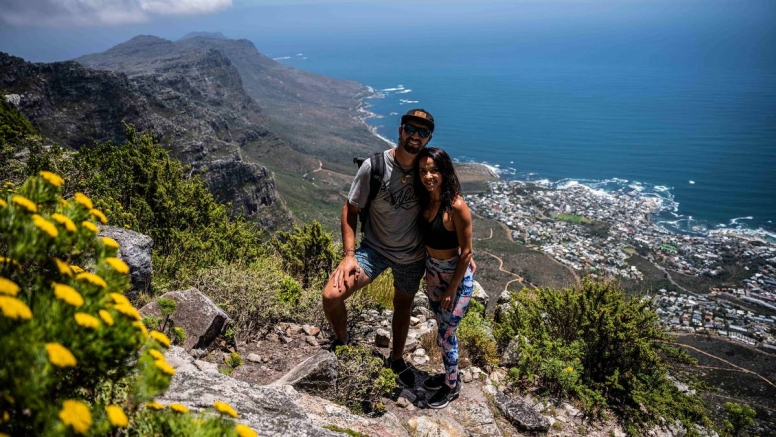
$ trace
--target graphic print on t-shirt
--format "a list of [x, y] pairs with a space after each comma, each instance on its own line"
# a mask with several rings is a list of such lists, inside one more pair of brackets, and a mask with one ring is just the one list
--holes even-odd
[[400, 189], [394, 192], [389, 193], [383, 200], [390, 203], [395, 210], [401, 208], [407, 210], [411, 209], [417, 205], [419, 201], [414, 192], [414, 187], [410, 184], [406, 185], [402, 185]]

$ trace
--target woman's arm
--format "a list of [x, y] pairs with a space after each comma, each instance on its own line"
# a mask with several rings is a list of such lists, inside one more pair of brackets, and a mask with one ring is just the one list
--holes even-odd
[[472, 220], [470, 211], [463, 198], [459, 196], [453, 203], [452, 217], [460, 248], [459, 258], [455, 272], [446, 291], [442, 296], [441, 306], [444, 311], [452, 311], [454, 304], [454, 300], [457, 289], [467, 270], [472, 257]]

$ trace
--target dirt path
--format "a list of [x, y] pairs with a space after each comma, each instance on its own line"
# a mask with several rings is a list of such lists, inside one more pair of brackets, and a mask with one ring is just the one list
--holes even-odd
[[493, 254], [483, 250], [479, 250], [478, 253], [483, 253], [496, 259], [499, 263], [499, 271], [515, 277], [515, 279], [511, 280], [506, 283], [504, 287], [504, 291], [508, 291], [508, 285], [514, 282], [518, 282], [525, 287], [527, 283], [527, 285], [533, 288], [538, 288], [537, 286], [527, 281], [521, 276], [510, 271], [503, 269], [503, 260], [499, 257]]
[[722, 358], [689, 345], [681, 343], [675, 343], [674, 345], [690, 349], [697, 352], [710, 357], [718, 360], [734, 368], [735, 369], [726, 369], [729, 370], [734, 370], [754, 375], [758, 377], [776, 389], [776, 384], [763, 376], [753, 371], [744, 368], [734, 364]]

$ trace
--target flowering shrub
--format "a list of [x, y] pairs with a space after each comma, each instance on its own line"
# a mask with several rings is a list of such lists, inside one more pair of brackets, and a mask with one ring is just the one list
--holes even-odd
[[[233, 423], [210, 411], [195, 422], [189, 414], [175, 409], [176, 418], [163, 411], [158, 418], [155, 410], [145, 404], [165, 391], [175, 370], [165, 360], [163, 352], [171, 344], [168, 336], [156, 331], [148, 332], [137, 311], [122, 293], [129, 288], [129, 268], [118, 256], [119, 245], [113, 239], [98, 237], [99, 225], [108, 221], [85, 194], [77, 193], [69, 200], [60, 197], [63, 179], [54, 173], [42, 171], [15, 190], [8, 188], [0, 189], [0, 350], [4, 356], [0, 363], [0, 435], [115, 435], [116, 429], [144, 429], [139, 435], [184, 435], [162, 429], [182, 429], [203, 430], [189, 435], [238, 435]], [[185, 422], [187, 426], [169, 427], [169, 420]]]

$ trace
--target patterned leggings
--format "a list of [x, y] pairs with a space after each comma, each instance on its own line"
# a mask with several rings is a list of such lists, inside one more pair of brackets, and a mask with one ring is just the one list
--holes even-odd
[[459, 257], [441, 260], [427, 256], [426, 261], [426, 289], [430, 304], [438, 324], [438, 330], [437, 341], [442, 353], [442, 357], [446, 372], [446, 384], [452, 388], [456, 385], [458, 377], [458, 342], [455, 333], [460, 322], [466, 313], [473, 291], [473, 277], [471, 266], [469, 266], [456, 292], [454, 307], [452, 313], [441, 310], [441, 298], [454, 274]]

